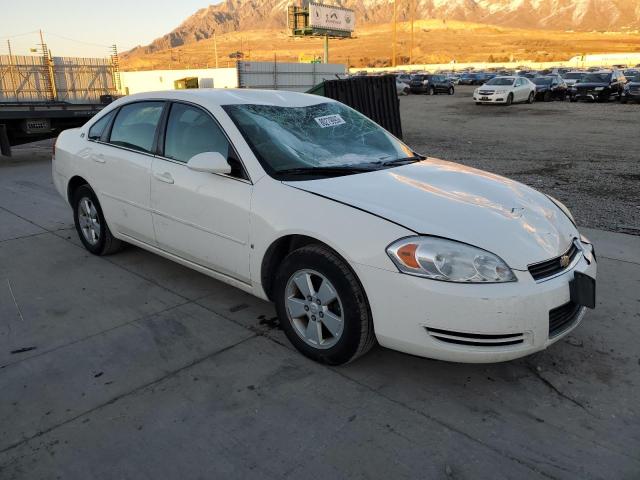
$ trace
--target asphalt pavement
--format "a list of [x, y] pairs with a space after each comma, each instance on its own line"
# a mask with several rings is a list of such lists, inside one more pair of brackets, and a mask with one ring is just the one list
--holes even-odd
[[352, 364], [337, 369], [315, 364], [294, 351], [279, 328], [272, 305], [138, 248], [130, 247], [115, 256], [94, 257], [82, 248], [73, 229], [71, 211], [54, 190], [50, 176], [49, 147], [17, 147], [14, 160], [0, 159], [0, 479], [20, 479], [329, 478], [528, 479], [532, 478], [637, 479], [640, 472], [640, 237], [597, 230], [585, 230], [595, 243], [599, 261], [598, 304], [571, 335], [540, 354], [507, 363], [484, 365], [454, 364], [409, 356], [379, 347]]

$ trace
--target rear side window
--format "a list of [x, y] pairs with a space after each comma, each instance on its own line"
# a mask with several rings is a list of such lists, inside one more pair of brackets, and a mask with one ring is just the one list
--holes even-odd
[[174, 103], [171, 108], [166, 129], [164, 151], [164, 156], [171, 159], [186, 163], [197, 154], [205, 152], [219, 152], [227, 159], [229, 155], [229, 142], [215, 121], [205, 112], [199, 108], [179, 103]]
[[103, 134], [105, 129], [109, 123], [115, 112], [112, 111], [101, 118], [94, 123], [91, 127], [89, 131], [88, 138], [91, 140], [100, 140]]
[[153, 102], [139, 102], [122, 106], [116, 117], [112, 128], [109, 142], [116, 145], [145, 152], [151, 152], [153, 147], [156, 130], [163, 110], [164, 102]]

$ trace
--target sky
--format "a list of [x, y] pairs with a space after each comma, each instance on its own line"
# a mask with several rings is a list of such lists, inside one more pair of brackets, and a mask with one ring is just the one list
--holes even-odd
[[46, 43], [54, 56], [91, 56], [104, 57], [110, 54], [109, 47], [115, 43], [121, 52], [138, 45], [146, 45], [156, 38], [172, 30], [197, 10], [220, 0], [112, 0], [106, 1], [82, 0], [0, 0], [0, 54], [8, 54], [7, 38], [11, 40], [12, 53], [18, 55], [30, 54], [29, 49], [37, 47], [40, 42], [37, 30], [42, 29]]

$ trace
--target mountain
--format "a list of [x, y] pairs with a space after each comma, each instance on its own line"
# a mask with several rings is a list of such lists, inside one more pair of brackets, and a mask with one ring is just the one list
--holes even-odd
[[[414, 0], [416, 19], [436, 19], [466, 21], [514, 28], [587, 31], [596, 30], [618, 31], [640, 29], [640, 0]], [[292, 2], [285, 0], [226, 0], [221, 3], [203, 8], [182, 22], [177, 28], [145, 47], [137, 47], [131, 52], [141, 54], [150, 53], [195, 42], [212, 37], [214, 30], [219, 34], [243, 30], [268, 29], [282, 29], [286, 27], [286, 8]], [[336, 0], [328, 3], [356, 10], [356, 26], [391, 22], [393, 13], [393, 0]], [[400, 21], [409, 19], [409, 7], [411, 0], [399, 0], [398, 5], [398, 17]]]

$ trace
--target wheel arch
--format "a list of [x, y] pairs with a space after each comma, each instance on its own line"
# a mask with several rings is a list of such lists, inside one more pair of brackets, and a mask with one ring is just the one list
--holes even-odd
[[330, 245], [320, 239], [303, 234], [294, 234], [284, 235], [274, 240], [266, 250], [261, 262], [260, 275], [260, 279], [264, 292], [269, 300], [274, 301], [273, 292], [275, 276], [279, 266], [287, 255], [291, 252], [302, 247], [310, 245], [318, 245], [323, 247], [330, 251], [341, 259], [354, 275], [361, 287], [366, 297], [366, 293], [359, 277], [349, 261], [338, 251]]
[[74, 175], [69, 181], [67, 187], [67, 199], [69, 204], [72, 205], [73, 197], [74, 193], [80, 186], [87, 185], [91, 188], [89, 182], [79, 175]]

